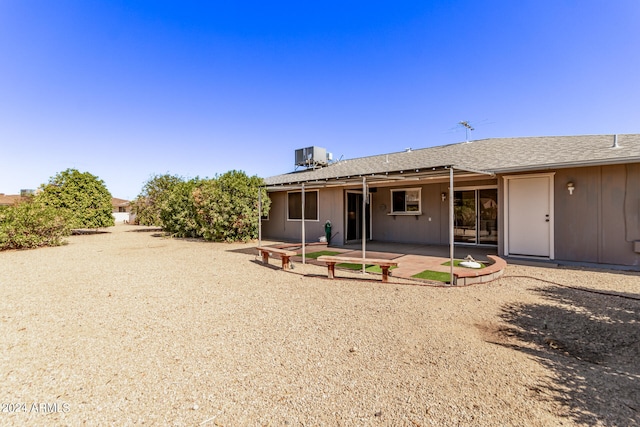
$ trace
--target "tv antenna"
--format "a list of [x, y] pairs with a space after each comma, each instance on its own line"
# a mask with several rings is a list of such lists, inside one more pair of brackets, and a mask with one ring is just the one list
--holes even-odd
[[468, 143], [469, 141], [469, 132], [475, 130], [475, 128], [467, 121], [460, 121], [458, 124], [465, 128], [465, 142]]
[[486, 119], [485, 119], [478, 122], [465, 120], [459, 121], [455, 127], [450, 129], [449, 132], [456, 132], [462, 129], [466, 130], [465, 131], [465, 142], [467, 143], [469, 142], [470, 132], [475, 131], [476, 127], [494, 123], [495, 122], [490, 122]]

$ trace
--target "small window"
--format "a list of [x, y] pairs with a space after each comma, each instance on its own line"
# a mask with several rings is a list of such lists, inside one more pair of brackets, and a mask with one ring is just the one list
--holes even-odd
[[[288, 195], [288, 220], [302, 220], [302, 192], [290, 192]], [[318, 211], [318, 190], [314, 191], [305, 191], [305, 212], [304, 214], [305, 220], [313, 220], [317, 221], [319, 216]]]
[[391, 190], [391, 196], [392, 214], [421, 214], [421, 188], [412, 188], [410, 189], [405, 189]]

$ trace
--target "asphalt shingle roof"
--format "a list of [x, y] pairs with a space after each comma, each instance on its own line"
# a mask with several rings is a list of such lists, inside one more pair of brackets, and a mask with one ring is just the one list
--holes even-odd
[[304, 170], [270, 177], [265, 180], [268, 186], [362, 175], [392, 173], [450, 166], [471, 170], [478, 170], [495, 173], [524, 171], [566, 167], [605, 164], [640, 162], [640, 134], [617, 135], [617, 147], [614, 147], [614, 135], [596, 135], [539, 137], [495, 138], [372, 156], [339, 161], [322, 168]]

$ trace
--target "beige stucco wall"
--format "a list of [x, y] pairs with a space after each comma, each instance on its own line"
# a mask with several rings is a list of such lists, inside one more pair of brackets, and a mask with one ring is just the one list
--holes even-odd
[[[555, 258], [559, 260], [640, 266], [640, 254], [634, 252], [634, 240], [640, 240], [640, 164], [630, 164], [564, 169], [557, 170], [554, 179], [555, 231]], [[573, 182], [576, 187], [572, 195], [568, 194], [567, 182]]]
[[[336, 235], [336, 243], [341, 242], [344, 235], [343, 220], [343, 190], [340, 188], [320, 189], [319, 200], [319, 220], [305, 220], [305, 239], [307, 243], [318, 241], [320, 236], [325, 236], [324, 227], [327, 220], [332, 222], [332, 235]], [[262, 232], [263, 238], [277, 240], [296, 242], [300, 242], [302, 238], [302, 222], [298, 220], [287, 220], [287, 192], [270, 192], [269, 196], [272, 202], [268, 220], [262, 220]]]
[[[447, 245], [449, 241], [449, 180], [431, 184], [413, 185], [406, 183], [399, 186], [378, 188], [372, 195], [373, 240], [381, 241], [441, 245]], [[391, 209], [391, 189], [398, 188], [421, 188], [422, 204], [422, 215], [390, 215]], [[496, 185], [496, 179], [466, 180], [454, 179], [454, 188], [467, 187], [487, 186]], [[448, 198], [442, 201], [442, 193], [446, 193]]]
[[[447, 228], [448, 224], [448, 202], [441, 199], [441, 192], [448, 192], [448, 184], [441, 183], [429, 185], [405, 185], [398, 187], [382, 187], [372, 194], [372, 239], [379, 241], [433, 244], [445, 244], [449, 241]], [[390, 215], [391, 209], [391, 190], [397, 188], [421, 188], [421, 203], [422, 215]]]

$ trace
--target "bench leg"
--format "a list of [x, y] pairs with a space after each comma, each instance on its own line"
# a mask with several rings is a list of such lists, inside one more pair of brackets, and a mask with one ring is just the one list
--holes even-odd
[[284, 255], [283, 254], [281, 258], [282, 260], [282, 269], [285, 270], [289, 269], [290, 265], [290, 263], [289, 256]]
[[335, 275], [335, 263], [327, 263], [328, 271], [328, 278], [333, 279], [334, 279]]
[[388, 280], [389, 266], [381, 266], [382, 274], [382, 282], [388, 282]]
[[262, 251], [262, 261], [264, 264], [268, 264], [269, 257], [269, 253], [266, 251]]

